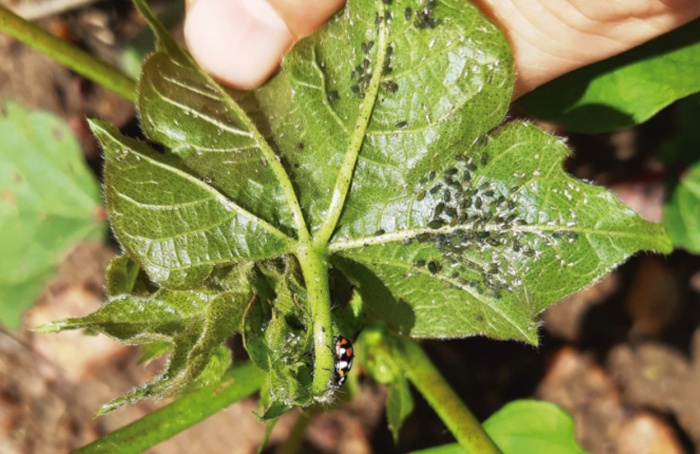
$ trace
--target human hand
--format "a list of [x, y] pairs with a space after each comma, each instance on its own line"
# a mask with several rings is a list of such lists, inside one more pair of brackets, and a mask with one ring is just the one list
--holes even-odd
[[[517, 97], [565, 73], [625, 51], [700, 17], [700, 2], [696, 0], [632, 0], [620, 1], [598, 0], [474, 0], [475, 4], [504, 31], [513, 49], [517, 74], [515, 92]], [[322, 26], [330, 16], [344, 4], [342, 0], [191, 0], [185, 27], [185, 35], [191, 51], [202, 66], [223, 82], [242, 89], [252, 89], [264, 83], [277, 67], [282, 57], [295, 41], [309, 35]]]

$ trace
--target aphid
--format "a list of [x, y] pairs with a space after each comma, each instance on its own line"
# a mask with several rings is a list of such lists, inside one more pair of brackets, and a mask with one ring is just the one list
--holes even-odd
[[442, 266], [437, 262], [435, 261], [431, 261], [427, 263], [428, 269], [431, 274], [435, 274], [442, 270]]
[[349, 339], [341, 335], [338, 335], [335, 340], [335, 354], [336, 358], [335, 363], [335, 381], [337, 387], [341, 387], [347, 379], [347, 376], [353, 366], [354, 354], [352, 344]]
[[394, 81], [386, 81], [381, 84], [383, 88], [391, 93], [395, 93], [397, 92], [399, 87], [398, 86]]

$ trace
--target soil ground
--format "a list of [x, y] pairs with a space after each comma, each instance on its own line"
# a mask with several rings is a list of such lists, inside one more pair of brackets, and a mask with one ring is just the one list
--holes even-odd
[[[428, 341], [423, 344], [445, 376], [481, 420], [515, 398], [539, 398], [560, 404], [575, 418], [578, 441], [592, 453], [657, 454], [693, 453], [700, 442], [700, 258], [676, 251], [668, 257], [638, 255], [593, 286], [561, 302], [544, 314], [540, 348], [479, 338], [451, 341]], [[0, 453], [56, 453], [70, 451], [149, 412], [163, 403], [149, 403], [132, 406], [96, 420], [91, 417], [101, 404], [154, 376], [160, 364], [138, 365], [139, 352], [102, 337], [89, 337], [70, 332], [52, 336], [25, 331], [0, 330]], [[85, 117], [100, 117], [128, 130], [136, 130], [133, 105], [6, 36], [0, 35], [0, 104], [12, 100], [62, 115], [81, 139], [87, 160], [99, 177], [101, 162], [99, 150], [86, 128]], [[659, 144], [675, 133], [672, 108], [641, 127], [605, 135], [568, 137], [576, 154], [566, 163], [570, 173], [611, 187], [628, 204], [649, 219], [659, 220], [665, 191], [656, 154]], [[397, 445], [391, 440], [383, 407], [386, 389], [365, 380], [357, 398], [311, 421], [301, 452], [342, 453], [400, 453], [451, 442], [450, 433], [417, 393], [415, 411], [406, 422]], [[54, 319], [87, 314], [104, 302], [104, 265], [117, 251], [116, 245], [82, 244], [68, 257], [33, 308], [25, 316], [25, 329]], [[126, 1], [95, 3], [73, 11], [39, 20], [42, 26], [113, 63], [144, 23]], [[253, 453], [264, 434], [264, 426], [255, 420], [256, 401], [247, 399], [147, 452], [156, 453], [202, 452]], [[271, 438], [269, 453], [284, 440], [301, 413], [292, 412], [281, 419]], [[4, 0], [5, 5], [24, 3]]]

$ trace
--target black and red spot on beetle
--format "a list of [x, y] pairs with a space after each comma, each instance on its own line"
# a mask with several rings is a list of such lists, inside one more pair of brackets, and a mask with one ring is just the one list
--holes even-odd
[[354, 354], [352, 343], [345, 336], [338, 335], [335, 340], [335, 354], [336, 358], [335, 363], [335, 376], [336, 386], [340, 387], [344, 384], [351, 369], [353, 364]]

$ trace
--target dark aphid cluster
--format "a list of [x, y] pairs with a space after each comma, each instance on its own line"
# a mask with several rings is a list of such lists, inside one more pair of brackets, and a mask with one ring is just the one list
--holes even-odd
[[438, 25], [438, 21], [434, 18], [433, 11], [436, 5], [436, 0], [428, 0], [421, 9], [418, 9], [415, 13], [414, 26], [419, 29], [424, 29], [429, 28], [434, 29]]
[[[353, 93], [363, 96], [370, 83], [372, 76], [371, 52], [374, 46], [374, 41], [367, 41], [360, 44], [363, 55], [362, 63], [356, 66], [351, 72], [351, 80], [354, 82], [350, 88]], [[386, 49], [384, 60], [382, 63], [382, 75], [387, 75], [392, 72], [391, 61], [393, 53], [393, 48], [390, 44]], [[381, 87], [394, 94], [398, 89], [398, 84], [392, 80], [387, 80], [382, 82]]]
[[425, 268], [432, 274], [449, 273], [448, 277], [455, 285], [466, 286], [499, 299], [503, 290], [510, 289], [519, 284], [518, 274], [504, 257], [513, 253], [527, 257], [535, 255], [518, 227], [526, 224], [523, 211], [518, 209], [517, 187], [508, 188], [496, 181], [487, 180], [483, 175], [484, 168], [491, 162], [488, 153], [481, 153], [475, 157], [457, 156], [455, 167], [446, 168], [440, 176], [434, 171], [428, 172], [419, 182], [425, 189], [417, 196], [424, 198], [428, 193], [436, 202], [426, 226], [435, 233], [418, 235], [415, 240], [431, 242], [440, 250], [447, 262], [416, 260], [413, 265], [418, 268]]
[[385, 56], [385, 60], [384, 58], [382, 69], [382, 75], [387, 75], [391, 73], [393, 69], [391, 65], [392, 61], [393, 53], [393, 47], [389, 44], [386, 49]]
[[370, 57], [370, 53], [374, 45], [374, 41], [367, 41], [360, 44], [363, 55], [362, 63], [356, 66], [351, 73], [351, 78], [354, 83], [350, 88], [352, 92], [361, 96], [364, 96], [365, 91], [369, 85], [372, 75], [372, 67]]

